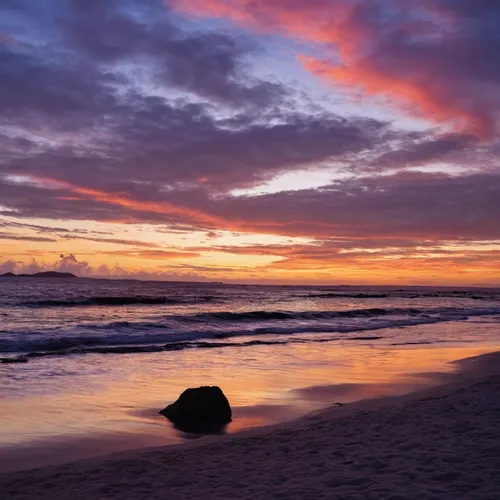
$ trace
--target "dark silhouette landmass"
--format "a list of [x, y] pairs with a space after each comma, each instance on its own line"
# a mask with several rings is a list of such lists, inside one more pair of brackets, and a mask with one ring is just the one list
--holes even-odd
[[15, 274], [11, 272], [5, 273], [0, 275], [0, 277], [24, 277], [47, 278], [78, 278], [74, 274], [67, 272], [48, 271], [46, 272], [39, 272], [31, 274]]

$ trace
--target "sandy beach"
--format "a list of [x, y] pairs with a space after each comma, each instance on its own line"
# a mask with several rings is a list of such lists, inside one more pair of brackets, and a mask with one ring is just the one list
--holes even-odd
[[220, 498], [229, 499], [260, 498], [433, 499], [497, 499], [500, 488], [499, 464], [500, 444], [500, 352], [459, 361], [460, 371], [444, 378], [446, 384], [401, 397], [385, 398], [332, 407], [288, 424], [252, 430], [229, 436], [207, 438], [188, 444], [123, 453], [64, 465], [1, 475], [0, 488], [3, 499], [151, 499]]

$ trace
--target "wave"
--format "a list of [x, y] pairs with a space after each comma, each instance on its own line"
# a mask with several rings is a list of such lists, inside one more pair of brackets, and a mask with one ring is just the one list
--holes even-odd
[[[346, 339], [357, 340], [374, 340], [368, 336], [363, 336], [362, 332], [469, 319], [467, 318], [499, 314], [499, 309], [474, 309], [452, 308], [430, 309], [377, 309], [373, 308], [348, 311], [302, 311], [296, 312], [264, 311], [207, 313], [188, 316], [165, 316], [160, 322], [115, 322], [99, 325], [86, 324], [64, 329], [29, 331], [0, 331], [0, 352], [27, 355], [31, 357], [68, 354], [136, 352], [149, 352], [181, 349], [187, 343], [192, 347], [203, 341], [215, 341], [218, 347], [229, 339], [242, 337], [238, 344], [248, 342], [244, 337], [268, 336], [261, 340], [276, 343], [276, 338], [285, 343], [298, 334], [336, 334]], [[356, 338], [347, 336], [357, 331]], [[193, 317], [200, 323], [190, 323]], [[392, 334], [384, 333], [385, 338]]]
[[54, 299], [35, 301], [24, 302], [23, 305], [30, 307], [74, 307], [97, 306], [115, 306], [138, 305], [152, 305], [175, 304], [183, 303], [182, 300], [166, 297], [132, 296], [100, 296], [74, 300], [58, 300]]
[[[222, 301], [223, 297], [215, 297], [211, 295], [187, 296], [177, 296], [173, 297], [148, 295], [104, 295], [78, 298], [61, 298], [25, 301], [17, 304], [24, 307], [37, 308], [72, 308], [98, 306], [113, 307], [142, 305], [146, 306], [159, 305], [175, 305]], [[325, 290], [324, 292], [301, 295], [292, 295], [292, 297], [304, 299], [330, 299], [343, 298], [360, 300], [365, 299], [378, 299], [403, 298], [410, 299], [433, 298], [461, 298], [479, 301], [500, 301], [500, 293], [495, 291], [479, 293], [474, 291], [418, 292], [398, 290], [397, 292], [385, 293], [361, 292], [357, 293], [353, 292], [349, 293]], [[241, 313], [227, 312], [213, 313], [213, 319], [235, 321], [251, 321], [261, 319], [289, 319], [289, 313], [285, 311], [255, 311], [253, 312]], [[372, 310], [377, 314], [383, 314], [383, 308], [366, 309], [368, 315]], [[347, 318], [351, 312], [347, 311], [342, 314]]]
[[399, 297], [404, 298], [412, 299], [429, 298], [435, 298], [439, 299], [444, 298], [466, 299], [475, 300], [496, 301], [500, 301], [500, 295], [497, 293], [493, 293], [491, 292], [480, 294], [468, 292], [461, 292], [458, 291], [454, 292], [448, 292], [444, 293], [440, 292], [426, 293], [413, 293], [405, 295], [399, 295]]
[[385, 294], [369, 293], [345, 293], [341, 292], [321, 293], [317, 293], [302, 295], [297, 295], [298, 298], [341, 298], [364, 299], [402, 298], [410, 299], [433, 298], [461, 298], [475, 300], [487, 300], [496, 301], [500, 300], [500, 296], [499, 292], [491, 291], [480, 293], [473, 291], [452, 291], [442, 292], [438, 291], [432, 292], [420, 292], [398, 291]]
[[340, 318], [349, 318], [374, 317], [392, 315], [409, 315], [430, 314], [442, 310], [407, 308], [368, 308], [366, 309], [357, 309], [338, 311], [262, 311], [229, 312], [227, 311], [197, 314], [187, 317], [190, 321], [211, 320], [236, 322], [257, 321], [290, 320], [326, 320]]
[[360, 299], [383, 298], [388, 298], [392, 296], [388, 294], [381, 294], [359, 293], [346, 294], [344, 293], [322, 293], [316, 294], [300, 295], [297, 297], [306, 298], [353, 298]]
[[[88, 325], [65, 331], [56, 330], [33, 332], [20, 336], [18, 331], [16, 339], [0, 339], [0, 352], [7, 353], [23, 352], [25, 353], [69, 351], [74, 353], [87, 348], [148, 345], [166, 343], [170, 345], [180, 342], [190, 342], [208, 339], [219, 340], [241, 337], [266, 336], [292, 336], [298, 334], [312, 334], [331, 333], [346, 334], [395, 327], [408, 326], [436, 322], [440, 319], [425, 317], [415, 318], [389, 319], [382, 321], [349, 324], [333, 323], [294, 323], [281, 326], [274, 324], [267, 326], [256, 326], [245, 329], [232, 329], [228, 330], [214, 329], [203, 329], [187, 331], [173, 330], [166, 325], [160, 323], [156, 324], [119, 322], [101, 326], [98, 330]], [[102, 334], [88, 333], [90, 330], [101, 331]]]
[[342, 338], [338, 337], [318, 338], [310, 338], [262, 340], [252, 340], [240, 342], [218, 342], [200, 341], [192, 342], [188, 341], [178, 342], [174, 342], [163, 345], [149, 344], [151, 345], [130, 345], [108, 346], [91, 346], [74, 349], [67, 349], [56, 351], [47, 351], [33, 352], [11, 357], [0, 358], [0, 363], [6, 364], [25, 363], [32, 359], [46, 357], [71, 355], [80, 354], [119, 354], [150, 353], [176, 351], [187, 349], [211, 349], [218, 348], [259, 346], [292, 344], [321, 343], [331, 342], [341, 340], [364, 341], [372, 341], [384, 338], [377, 336], [363, 336], [359, 337]]

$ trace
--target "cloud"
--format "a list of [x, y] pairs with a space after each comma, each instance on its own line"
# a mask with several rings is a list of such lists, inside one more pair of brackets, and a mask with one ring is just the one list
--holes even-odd
[[[61, 64], [55, 65], [39, 60], [36, 55], [13, 52], [0, 48], [0, 65], [2, 69], [0, 84], [0, 109], [3, 121], [7, 118], [19, 122], [22, 118], [27, 119], [34, 113], [41, 113], [46, 118], [57, 118], [57, 122], [51, 119], [51, 124], [60, 123], [65, 117], [74, 117], [78, 112], [78, 122], [81, 124], [92, 118], [95, 113], [111, 107], [114, 103], [114, 97], [101, 79], [101, 75], [90, 65], [83, 65], [69, 68]], [[31, 124], [40, 124], [35, 121], [41, 115], [32, 117]], [[65, 124], [70, 124], [69, 120], [65, 120]], [[84, 97], [91, 95], [91, 99]]]
[[[43, 30], [43, 45], [34, 40], [21, 46], [14, 44], [0, 44], [0, 64], [2, 68], [2, 77], [0, 81], [0, 109], [3, 115], [17, 121], [26, 120], [45, 119], [60, 125], [63, 119], [66, 127], [82, 125], [92, 126], [98, 114], [110, 114], [119, 110], [127, 91], [136, 85], [155, 87], [162, 93], [176, 88], [199, 97], [234, 107], [267, 107], [278, 103], [285, 97], [286, 91], [279, 83], [258, 80], [247, 73], [245, 59], [259, 50], [247, 40], [216, 32], [189, 32], [180, 28], [173, 23], [167, 10], [156, 0], [117, 2], [119, 1], [71, 0], [62, 8], [54, 2], [47, 2], [35, 9], [31, 2], [5, 4], [0, 7], [0, 15], [7, 20], [16, 15], [16, 21], [36, 30]], [[141, 79], [137, 77], [134, 66], [141, 67]]]
[[59, 260], [55, 265], [54, 268], [56, 271], [73, 273], [77, 275], [82, 276], [91, 272], [92, 270], [88, 262], [86, 261], [80, 261], [72, 254], [65, 255], [61, 253]]
[[56, 242], [57, 240], [52, 238], [42, 237], [31, 236], [21, 235], [4, 232], [0, 232], [0, 240], [16, 240], [21, 241], [44, 242]]
[[[416, 247], [384, 248], [365, 250], [358, 248], [344, 249], [340, 251], [331, 248], [332, 243], [327, 241], [322, 244], [289, 246], [284, 258], [263, 266], [221, 266], [178, 264], [159, 265], [157, 270], [132, 270], [119, 266], [93, 266], [70, 255], [62, 255], [58, 261], [52, 264], [35, 260], [25, 263], [12, 260], [0, 264], [0, 273], [8, 272], [29, 273], [56, 269], [85, 277], [123, 279], [190, 281], [211, 281], [215, 279], [232, 282], [293, 283], [365, 283], [370, 279], [373, 283], [392, 284], [410, 279], [417, 284], [441, 284], [444, 276], [450, 283], [494, 285], [498, 283], [498, 264], [500, 260], [500, 240], [495, 246], [490, 242], [477, 243], [470, 248], [457, 251], [455, 247], [461, 241], [436, 242], [423, 242]], [[238, 252], [236, 248], [226, 249], [229, 253]]]
[[112, 251], [104, 252], [108, 255], [112, 255], [126, 257], [132, 257], [153, 260], [182, 259], [183, 258], [195, 258], [200, 257], [200, 253], [190, 251], [174, 250], [118, 250], [116, 251]]
[[193, 265], [181, 264], [183, 265], [171, 266], [173, 265], [164, 266], [165, 268], [172, 269], [181, 269], [191, 271], [195, 271], [204, 274], [208, 273], [209, 276], [214, 273], [218, 274], [225, 273], [240, 273], [245, 271], [254, 270], [254, 267], [231, 267], [211, 266], [207, 266]]
[[86, 230], [71, 229], [59, 227], [48, 226], [44, 226], [36, 224], [22, 223], [11, 220], [10, 219], [0, 218], [0, 227], [12, 228], [19, 229], [28, 229], [43, 233], [47, 232], [51, 233], [55, 232], [58, 233], [70, 233], [68, 232], [78, 233], [82, 232], [86, 233]]
[[[3, 98], [5, 131], [0, 140], [4, 146], [0, 167], [0, 195], [3, 205], [20, 212], [21, 216], [116, 221], [154, 221], [169, 224], [184, 224], [210, 230], [226, 227], [225, 215], [219, 216], [212, 203], [204, 201], [200, 210], [197, 199], [216, 199], [236, 188], [250, 188], [286, 172], [331, 164], [336, 171], [355, 173], [364, 169], [402, 168], [411, 164], [454, 158], [465, 151], [471, 151], [470, 165], [477, 162], [477, 146], [468, 135], [403, 132], [383, 121], [369, 118], [345, 118], [312, 107], [308, 114], [293, 109], [281, 100], [284, 94], [291, 99], [289, 90], [277, 92], [265, 106], [261, 97], [255, 99], [253, 111], [248, 109], [249, 98], [242, 96], [250, 89], [245, 59], [257, 50], [248, 39], [233, 34], [181, 29], [172, 15], [160, 2], [71, 1], [61, 14], [50, 1], [32, 10], [26, 2], [10, 3], [3, 7], [10, 16], [14, 10], [28, 26], [37, 24], [34, 15], [43, 20], [44, 49], [32, 43], [23, 48], [2, 47]], [[296, 0], [285, 16], [276, 2], [269, 2], [267, 22], [288, 29], [292, 25], [308, 33], [315, 25], [302, 22], [308, 11], [305, 4]], [[151, 86], [150, 74], [157, 75], [160, 67], [171, 75], [156, 86]], [[175, 83], [174, 73], [183, 79], [190, 67], [198, 73], [186, 83]], [[242, 9], [245, 20], [263, 21], [255, 12]], [[230, 114], [213, 107], [224, 100], [234, 108]], [[134, 78], [135, 64], [141, 64], [145, 80]], [[166, 95], [174, 88], [185, 93], [177, 99]], [[318, 20], [328, 3], [318, 2]], [[196, 94], [199, 100], [186, 98]]]
[[[385, 249], [388, 260], [410, 255], [413, 260], [426, 258], [416, 250], [451, 241], [464, 248], [474, 242], [498, 239], [500, 143], [496, 139], [499, 106], [498, 5], [488, 1], [306, 0], [193, 0], [189, 2], [149, 0], [4, 1], [0, 10], [0, 103], [0, 212], [15, 215], [17, 223], [0, 221], [0, 238], [45, 243], [77, 240], [124, 246], [107, 254], [133, 260], [191, 259], [212, 251], [236, 255], [274, 256], [274, 270], [321, 270], [322, 264], [381, 266], [380, 249]], [[335, 113], [314, 95], [302, 96], [300, 85], [289, 84], [297, 68], [288, 59], [281, 64], [284, 36], [293, 39], [304, 67], [337, 89], [344, 86], [359, 96], [359, 88], [371, 101], [397, 103], [406, 114], [433, 120], [439, 125], [419, 131], [404, 129], [386, 119], [348, 115], [343, 103], [336, 103], [345, 116]], [[203, 232], [211, 240], [208, 248], [161, 248], [158, 244], [126, 238], [127, 232], [105, 235], [92, 231], [64, 229], [76, 220], [156, 225], [159, 231]], [[147, 276], [121, 267], [99, 268], [65, 253], [58, 263], [32, 261], [29, 269], [67, 268], [85, 276]], [[273, 245], [234, 247], [229, 232], [300, 236], [313, 241], [315, 245]], [[284, 173], [305, 177], [310, 169], [321, 170], [325, 185], [315, 190], [279, 184]], [[167, 276], [195, 277], [195, 273], [217, 273], [209, 262], [197, 266], [176, 263], [175, 271], [162, 270], [154, 279]], [[235, 194], [270, 184], [283, 192], [245, 196]], [[230, 28], [228, 23], [199, 19], [202, 15], [230, 19], [250, 30]], [[252, 272], [230, 264], [218, 270], [232, 274]], [[30, 218], [65, 222], [43, 226]], [[444, 250], [440, 253], [442, 266], [450, 262]], [[267, 73], [284, 71], [280, 81]]]
[[193, 229], [224, 229], [233, 231], [327, 239], [334, 237], [395, 239], [399, 238], [443, 240], [456, 239], [476, 240], [495, 239], [500, 237], [496, 214], [500, 212], [500, 178], [496, 173], [480, 173], [456, 176], [443, 173], [402, 172], [391, 175], [353, 177], [319, 189], [309, 189], [255, 196], [228, 196], [212, 198], [207, 191], [199, 190], [163, 194], [165, 201], [144, 201], [136, 199], [112, 196], [100, 197], [84, 196], [86, 212], [79, 212], [80, 201], [60, 201], [57, 191], [51, 206], [38, 188], [23, 187], [24, 197], [17, 200], [29, 200], [29, 205], [16, 204], [26, 215], [36, 206], [36, 214], [48, 217], [87, 217], [91, 214], [99, 220], [131, 220], [156, 224], [165, 224], [172, 220], [189, 222]]
[[0, 263], [0, 274], [11, 273], [15, 272], [17, 268], [18, 264], [15, 260], [9, 260], [2, 263]]
[[[396, 134], [385, 121], [363, 118], [345, 118], [314, 108], [308, 113], [296, 111], [295, 93], [272, 82], [254, 81], [245, 62], [257, 49], [248, 40], [222, 33], [181, 30], [160, 2], [82, 2], [74, 0], [60, 13], [48, 2], [35, 8], [26, 2], [2, 5], [7, 20], [14, 10], [20, 18], [16, 22], [43, 29], [43, 44], [32, 43], [21, 49], [4, 45], [0, 50], [0, 115], [2, 156], [0, 170], [4, 177], [26, 176], [51, 178], [74, 185], [106, 203], [105, 196], [162, 199], [166, 190], [182, 192], [196, 186], [220, 192], [252, 186], [269, 179], [283, 171], [301, 169], [324, 162], [343, 161], [347, 155], [356, 156], [370, 149], [378, 149]], [[5, 205], [15, 208], [27, 187], [9, 182]], [[86, 204], [72, 199], [75, 210], [86, 212]], [[169, 75], [155, 80], [160, 70]], [[47, 211], [52, 210], [50, 199], [44, 204]], [[55, 193], [43, 192], [45, 199]], [[89, 218], [100, 216], [89, 212]], [[44, 21], [37, 24], [35, 16]]]
[[334, 83], [363, 90], [366, 95], [384, 96], [399, 102], [415, 113], [438, 122], [448, 122], [473, 133], [488, 137], [497, 136], [499, 129], [500, 94], [498, 54], [500, 43], [497, 33], [500, 22], [500, 5], [493, 1], [472, 2], [468, 0], [427, 0], [420, 2], [401, 2], [397, 0], [362, 0], [358, 2], [347, 0], [307, 0], [256, 2], [245, 0], [196, 0], [188, 2], [169, 0], [168, 5], [195, 16], [229, 17], [239, 24], [260, 30], [271, 31], [279, 30], [287, 36], [319, 44], [327, 54], [323, 57], [300, 54], [300, 59], [307, 70]]
[[80, 261], [72, 254], [60, 254], [58, 259], [55, 263], [38, 262], [37, 260], [33, 259], [28, 263], [18, 261], [10, 260], [0, 264], [0, 273], [11, 272], [19, 274], [31, 274], [39, 272], [48, 271], [69, 272], [77, 275], [78, 276], [84, 276], [92, 274], [93, 269], [87, 261]]
[[154, 243], [136, 240], [132, 240], [117, 238], [105, 238], [86, 236], [82, 236], [71, 234], [67, 234], [62, 236], [63, 239], [72, 240], [85, 240], [100, 243], [106, 243], [120, 245], [130, 246], [152, 248], [156, 248], [160, 246]]
[[[119, 265], [111, 266], [106, 265], [92, 266], [86, 261], [81, 261], [71, 253], [69, 255], [61, 255], [57, 261], [53, 263], [40, 261], [33, 259], [26, 263], [13, 260], [8, 260], [4, 262], [0, 262], [0, 274], [11, 272], [18, 274], [31, 274], [39, 272], [56, 270], [60, 272], [71, 272], [79, 277], [90, 278], [119, 279], [130, 279], [164, 281], [178, 281], [205, 282], [214, 279], [213, 273], [219, 272], [213, 268], [210, 278], [196, 272], [196, 266], [164, 266], [166, 268], [154, 271], [138, 270], [132, 270], [121, 267]], [[222, 273], [227, 272], [222, 269]]]
[[498, 175], [477, 174], [455, 177], [442, 174], [413, 173], [375, 177], [367, 177], [340, 182], [320, 189], [278, 193], [260, 196], [230, 198], [220, 201], [217, 207], [239, 230], [326, 239], [333, 237], [430, 239], [435, 241], [454, 239], [477, 240], [500, 239], [500, 230], [496, 214], [500, 213], [500, 179]]
[[[476, 143], [474, 136], [463, 134], [443, 134], [435, 137], [423, 136], [420, 140], [413, 138], [407, 140], [403, 139], [401, 143], [391, 150], [383, 152], [374, 158], [373, 165], [378, 168], [383, 167], [393, 167], [397, 168], [402, 166], [423, 165], [432, 162], [445, 161], [452, 164], [458, 165], [462, 162], [467, 161], [466, 156], [467, 152], [475, 149]], [[475, 161], [468, 161], [469, 166], [474, 165]]]
[[349, 154], [354, 158], [366, 151], [381, 148], [391, 139], [399, 136], [387, 123], [370, 119], [343, 119], [334, 115], [307, 116], [295, 113], [277, 113], [275, 122], [258, 123], [251, 115], [245, 120], [239, 118], [237, 126], [226, 120], [222, 124], [209, 115], [205, 109], [196, 105], [174, 106], [159, 98], [144, 98], [136, 96], [114, 114], [113, 121], [106, 130], [106, 135], [94, 144], [91, 151], [85, 146], [70, 148], [48, 146], [27, 157], [3, 160], [0, 168], [7, 176], [24, 175], [49, 177], [95, 191], [105, 191], [111, 188], [117, 191], [142, 194], [150, 200], [155, 191], [183, 191], [195, 186], [222, 191], [234, 188], [251, 186], [287, 170], [296, 170], [327, 161], [344, 161]]
[[156, 82], [231, 106], [253, 106], [266, 107], [279, 102], [286, 94], [285, 88], [274, 82], [257, 80], [245, 71], [245, 59], [259, 51], [248, 39], [231, 36], [225, 33], [207, 32], [188, 33], [174, 24], [161, 2], [152, 0], [146, 2], [136, 1], [123, 2], [113, 1], [104, 2], [73, 0], [72, 15], [65, 27], [68, 40], [74, 45], [75, 49], [84, 53], [93, 61], [99, 61], [106, 64], [140, 60]]

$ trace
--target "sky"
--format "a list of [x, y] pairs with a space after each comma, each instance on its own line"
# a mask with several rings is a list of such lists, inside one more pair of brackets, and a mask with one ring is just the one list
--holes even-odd
[[0, 0], [0, 272], [34, 272], [53, 269], [91, 277], [282, 284], [500, 285], [500, 3], [496, 0], [57, 0]]

